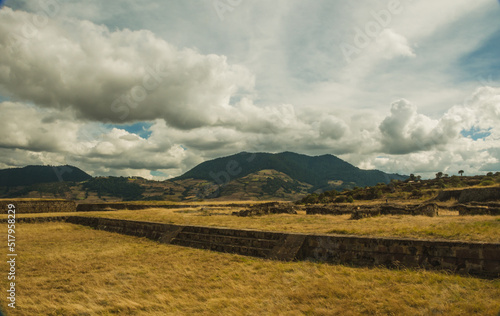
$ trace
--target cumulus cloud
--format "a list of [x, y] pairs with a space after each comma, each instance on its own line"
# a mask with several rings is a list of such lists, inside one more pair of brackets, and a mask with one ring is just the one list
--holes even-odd
[[199, 157], [193, 157], [195, 152], [186, 152], [180, 145], [161, 139], [161, 134], [156, 133], [154, 138], [149, 140], [119, 128], [107, 128], [104, 124], [82, 122], [74, 119], [72, 113], [58, 111], [51, 109], [41, 109], [34, 106], [16, 102], [1, 102], [0, 109], [2, 116], [2, 124], [0, 124], [0, 168], [23, 166], [31, 164], [74, 164], [95, 175], [111, 174], [118, 175], [143, 175], [151, 170], [161, 170], [168, 174], [178, 174], [200, 161]]
[[[392, 104], [391, 114], [383, 120], [380, 126], [380, 141], [381, 149], [358, 159], [361, 166], [368, 168], [377, 168], [394, 172], [402, 172], [402, 170], [410, 170], [414, 173], [420, 173], [431, 178], [436, 170], [454, 174], [462, 169], [474, 174], [484, 171], [499, 171], [500, 159], [500, 118], [500, 89], [492, 87], [480, 87], [463, 104], [453, 106], [439, 119], [432, 119], [424, 115], [417, 113], [417, 107], [405, 100], [400, 100]], [[475, 135], [464, 136], [463, 131], [480, 131]]]
[[[290, 36], [278, 20], [272, 20], [273, 28], [265, 27], [266, 41], [254, 52], [251, 43], [242, 43], [238, 48], [260, 56], [245, 64], [258, 73], [258, 91], [254, 91], [254, 76], [248, 69], [229, 60], [245, 61], [242, 55], [234, 54], [228, 59], [222, 55], [225, 49], [213, 50], [221, 43], [208, 36], [203, 51], [218, 51], [219, 55], [206, 55], [194, 49], [178, 48], [170, 43], [173, 33], [111, 29], [92, 22], [65, 18], [63, 13], [55, 21], [29, 13], [4, 8], [0, 12], [0, 94], [13, 101], [0, 103], [1, 122], [0, 127], [0, 168], [30, 164], [73, 164], [95, 175], [139, 175], [151, 178], [150, 171], [155, 170], [174, 177], [205, 160], [244, 151], [293, 151], [309, 154], [335, 154], [360, 167], [381, 169], [385, 171], [429, 175], [441, 170], [451, 174], [461, 169], [470, 172], [498, 168], [500, 161], [500, 101], [498, 88], [482, 87], [460, 105], [449, 104], [439, 81], [451, 81], [439, 76], [417, 73], [421, 66], [413, 48], [416, 40], [423, 40], [406, 20], [410, 12], [399, 20], [395, 17], [390, 29], [385, 30], [350, 64], [344, 67], [338, 61], [343, 57], [331, 54], [340, 40], [337, 28], [321, 24], [321, 28], [330, 30], [315, 44], [303, 42], [320, 29], [315, 23], [290, 47], [278, 40]], [[119, 123], [148, 122], [148, 134], [142, 137], [128, 131]], [[434, 52], [433, 66], [441, 62], [444, 50]], [[317, 85], [304, 84], [304, 78], [319, 81]], [[315, 69], [306, 73], [305, 58]], [[232, 40], [246, 37], [233, 30]], [[279, 102], [269, 101], [269, 94], [279, 96]], [[430, 77], [434, 78], [423, 88], [421, 82]], [[241, 5], [238, 12], [254, 12]], [[416, 90], [430, 92], [418, 98]], [[449, 93], [454, 95], [464, 86], [458, 86]], [[323, 10], [320, 2], [310, 9]], [[304, 13], [296, 7], [293, 11], [298, 16]], [[407, 57], [403, 67], [398, 57]], [[291, 72], [290, 64], [301, 65]], [[435, 47], [424, 41], [422, 47]], [[394, 101], [403, 95], [413, 102], [402, 99]], [[285, 6], [292, 8], [294, 4], [288, 1]], [[451, 0], [444, 7], [455, 6]], [[89, 11], [88, 16], [93, 17], [97, 12]], [[238, 31], [245, 32], [242, 22]], [[162, 34], [169, 42], [154, 34]], [[437, 104], [440, 109], [428, 110]]]
[[97, 25], [87, 21], [68, 20], [60, 21], [47, 19], [43, 27], [32, 27], [31, 33], [26, 33], [27, 21], [35, 21], [41, 17], [30, 13], [4, 8], [0, 13], [0, 86], [2, 92], [14, 99], [33, 102], [40, 106], [62, 110], [72, 108], [80, 118], [104, 122], [122, 123], [161, 118], [174, 127], [188, 129], [213, 124], [217, 121], [217, 112], [223, 110], [233, 94], [254, 88], [253, 76], [244, 67], [229, 64], [226, 57], [217, 55], [203, 55], [192, 49], [178, 49], [148, 31], [110, 30], [106, 27]]
[[433, 120], [426, 116], [417, 113], [417, 108], [407, 100], [402, 99], [393, 103], [391, 107], [391, 115], [385, 118], [380, 125], [382, 151], [391, 154], [405, 154], [433, 149], [439, 146], [447, 144], [453, 139], [458, 137], [462, 128], [462, 117], [447, 114], [440, 120]]
[[[22, 103], [8, 102], [0, 103], [0, 111], [10, 120], [0, 128], [0, 132], [5, 136], [0, 143], [0, 166], [16, 166], [28, 164], [73, 164], [95, 175], [138, 175], [151, 178], [150, 171], [157, 170], [170, 177], [179, 175], [205, 160], [244, 151], [261, 151], [276, 152], [288, 150], [312, 154], [333, 153], [360, 167], [370, 169], [375, 168], [390, 172], [415, 173], [431, 177], [437, 170], [452, 174], [462, 169], [472, 173], [485, 169], [493, 172], [500, 162], [500, 117], [498, 113], [500, 89], [485, 87], [477, 90], [467, 103], [452, 107], [437, 120], [418, 113], [418, 108], [407, 100], [398, 100], [392, 104], [390, 114], [385, 117], [378, 118], [369, 112], [356, 115], [347, 120], [330, 114], [305, 115], [301, 112], [297, 113], [289, 106], [276, 107], [267, 117], [259, 117], [263, 112], [256, 111], [257, 105], [240, 103], [226, 113], [234, 113], [234, 125], [222, 119], [217, 125], [187, 130], [171, 128], [162, 118], [152, 121], [147, 139], [129, 132], [117, 125], [112, 127], [96, 122], [75, 121], [71, 113], [39, 108]], [[481, 139], [461, 134], [472, 127], [489, 130]], [[254, 116], [246, 117], [243, 112]]]
[[320, 125], [320, 136], [323, 137], [330, 138], [336, 140], [340, 139], [346, 132], [348, 128], [345, 122], [336, 117], [329, 115], [322, 119]]
[[385, 59], [391, 59], [399, 56], [410, 57], [417, 57], [413, 50], [410, 46], [407, 38], [391, 29], [387, 28], [382, 31], [377, 38], [373, 49]]
[[294, 107], [289, 104], [285, 104], [269, 106], [257, 106], [250, 99], [244, 98], [240, 102], [220, 113], [219, 124], [222, 126], [233, 127], [239, 131], [248, 133], [271, 134], [276, 134], [284, 132], [303, 129], [308, 129], [309, 127], [297, 114]]
[[81, 124], [70, 119], [71, 115], [68, 113], [51, 110], [43, 110], [39, 109], [34, 106], [28, 106], [22, 103], [8, 102], [2, 102], [0, 105], [0, 111], [2, 114], [2, 124], [0, 124], [0, 148], [13, 148], [28, 149], [35, 152], [45, 151], [50, 152], [58, 152], [62, 151], [69, 145], [70, 141], [76, 138], [76, 134], [81, 126]]

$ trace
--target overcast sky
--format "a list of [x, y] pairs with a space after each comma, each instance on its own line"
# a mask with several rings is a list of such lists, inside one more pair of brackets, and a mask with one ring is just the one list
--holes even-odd
[[291, 151], [310, 155], [333, 154], [361, 168], [432, 177], [438, 170], [451, 175], [462, 169], [469, 175], [500, 171], [500, 6], [498, 0], [315, 0], [171, 0], [167, 1], [97, 0], [6, 0], [0, 14], [0, 168], [20, 167], [31, 164], [74, 165], [93, 175], [133, 175], [161, 179], [179, 175], [205, 160], [245, 151], [274, 152]]

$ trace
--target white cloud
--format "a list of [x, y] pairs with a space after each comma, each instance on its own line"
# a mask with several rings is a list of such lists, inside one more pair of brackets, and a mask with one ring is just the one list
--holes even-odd
[[[222, 123], [217, 126], [207, 126], [187, 131], [173, 128], [160, 119], [154, 121], [149, 130], [152, 134], [146, 139], [117, 127], [109, 129], [100, 124], [75, 121], [69, 113], [63, 114], [53, 110], [42, 110], [20, 103], [6, 102], [0, 103], [1, 112], [12, 118], [0, 131], [5, 137], [0, 146], [1, 157], [0, 166], [14, 166], [32, 163], [59, 164], [74, 164], [95, 175], [139, 175], [151, 178], [150, 170], [158, 170], [170, 176], [180, 175], [202, 161], [242, 151], [266, 151], [270, 152], [291, 151], [313, 154], [333, 153], [363, 168], [377, 168], [388, 172], [417, 173], [431, 177], [437, 170], [453, 174], [462, 168], [470, 173], [479, 173], [482, 169], [495, 168], [500, 162], [500, 117], [498, 113], [500, 89], [486, 87], [478, 90], [467, 104], [454, 106], [439, 119], [432, 119], [418, 112], [418, 108], [405, 99], [393, 102], [390, 114], [385, 117], [374, 116], [369, 111], [346, 120], [333, 115], [295, 113], [290, 106], [275, 107], [268, 117], [259, 117], [271, 109], [255, 110], [256, 106], [249, 102], [247, 111], [242, 107], [231, 108], [227, 113], [235, 113], [234, 124]], [[488, 131], [482, 139], [461, 136], [461, 132], [473, 127]], [[246, 122], [245, 112], [251, 115], [251, 122]], [[48, 148], [39, 148], [46, 143]]]
[[12, 32], [22, 32], [26, 22], [36, 19], [36, 15], [7, 8], [0, 10], [0, 89], [11, 98], [35, 103], [40, 106], [62, 110], [72, 108], [80, 118], [97, 121], [121, 123], [162, 118], [175, 127], [187, 129], [213, 124], [217, 121], [217, 112], [223, 110], [232, 95], [245, 90], [252, 90], [254, 77], [242, 66], [228, 64], [226, 57], [215, 55], [203, 55], [191, 49], [178, 49], [148, 31], [110, 31], [105, 27], [86, 21], [69, 20], [61, 21], [49, 20], [44, 27], [35, 29], [36, 35], [23, 41], [21, 46], [14, 44], [23, 34], [18, 34], [16, 39], [12, 39]]
[[60, 152], [70, 145], [71, 140], [74, 139], [78, 130], [83, 124], [67, 119], [72, 116], [68, 113], [51, 110], [41, 110], [33, 106], [26, 106], [25, 104], [12, 102], [2, 102], [0, 105], [0, 111], [2, 114], [2, 124], [0, 124], [0, 148], [15, 148], [28, 149], [32, 151]]
[[[62, 2], [58, 15], [45, 21], [32, 13], [5, 8], [0, 11], [0, 93], [12, 101], [1, 103], [0, 146], [0, 167], [42, 163], [72, 163], [94, 174], [131, 175], [149, 175], [150, 170], [158, 170], [171, 176], [178, 175], [204, 160], [243, 151], [293, 151], [310, 154], [333, 153], [359, 166], [395, 172], [432, 174], [438, 171], [453, 173], [460, 169], [473, 173], [500, 165], [499, 92], [497, 88], [484, 87], [467, 97], [482, 82], [473, 82], [458, 69], [460, 58], [474, 50], [497, 29], [489, 14], [493, 7], [490, 1], [404, 1], [404, 8], [351, 64], [346, 64], [338, 43], [352, 41], [354, 29], [374, 20], [371, 12], [386, 9], [387, 1], [362, 1], [355, 4], [322, 0], [307, 4], [299, 1], [244, 2], [221, 22], [210, 4], [187, 0], [173, 4], [150, 0], [140, 4], [132, 1], [88, 1], [85, 6], [70, 0]], [[119, 127], [109, 128], [101, 122], [121, 122], [152, 121], [150, 138], [142, 138]], [[12, 34], [21, 34], [33, 19], [38, 19], [39, 25], [22, 45], [13, 48]], [[37, 12], [39, 4], [22, 0], [16, 7]], [[485, 132], [485, 138], [463, 137], [460, 132], [472, 130]], [[139, 101], [120, 99], [132, 92]], [[154, 79], [159, 73], [161, 83], [156, 88]]]
[[375, 44], [373, 49], [385, 59], [392, 59], [396, 57], [402, 56], [407, 57], [416, 57], [416, 55], [413, 51], [409, 44], [408, 39], [391, 29], [384, 29], [380, 34], [375, 41]]
[[433, 147], [447, 143], [450, 139], [458, 136], [459, 130], [454, 133], [448, 128], [450, 124], [439, 124], [439, 122], [417, 113], [417, 108], [406, 100], [400, 100], [393, 103], [391, 109], [391, 115], [385, 118], [380, 127], [380, 131], [382, 135], [381, 144], [382, 142], [382, 151], [391, 154], [405, 154], [432, 149]]
[[320, 137], [330, 138], [336, 140], [342, 138], [346, 132], [348, 128], [344, 121], [341, 120], [336, 117], [329, 115], [322, 119], [320, 125]]
[[[413, 173], [420, 173], [428, 177], [433, 177], [434, 173], [438, 171], [455, 174], [462, 169], [471, 174], [478, 174], [484, 171], [499, 171], [500, 161], [500, 152], [496, 149], [500, 148], [500, 88], [484, 87], [479, 89], [467, 100], [467, 104], [452, 106], [438, 121], [417, 113], [417, 108], [404, 99], [393, 104], [391, 114], [380, 124], [382, 150], [377, 153], [358, 158], [362, 166], [369, 168], [377, 168], [394, 172], [403, 172], [408, 169]], [[472, 128], [487, 132], [482, 138], [468, 137], [461, 136], [461, 132]]]

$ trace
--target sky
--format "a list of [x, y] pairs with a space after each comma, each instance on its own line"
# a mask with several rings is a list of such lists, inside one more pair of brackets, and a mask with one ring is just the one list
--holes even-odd
[[333, 154], [361, 168], [432, 177], [439, 171], [452, 175], [464, 169], [466, 176], [500, 171], [500, 2], [495, 0], [358, 0], [301, 0], [170, 0], [119, 1], [5, 0], [0, 14], [0, 169], [30, 165], [75, 165], [92, 175], [139, 176], [159, 181], [180, 175], [203, 161], [240, 152], [278, 152], [289, 151], [310, 155]]

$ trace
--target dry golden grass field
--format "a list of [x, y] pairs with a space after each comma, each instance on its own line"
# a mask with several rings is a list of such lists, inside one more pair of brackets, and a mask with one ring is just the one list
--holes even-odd
[[441, 216], [434, 217], [418, 216], [406, 216], [400, 215], [375, 217], [358, 220], [350, 220], [348, 215], [339, 216], [321, 215], [307, 215], [302, 210], [296, 215], [283, 214], [248, 217], [231, 216], [230, 214], [237, 209], [222, 206], [218, 208], [208, 208], [204, 207], [174, 210], [157, 208], [137, 211], [121, 210], [123, 211], [34, 214], [21, 214], [17, 217], [51, 216], [71, 215], [103, 217], [186, 225], [211, 226], [275, 231], [323, 234], [334, 234], [370, 236], [401, 237], [429, 239], [438, 239], [471, 241], [500, 242], [500, 216], [460, 216], [452, 212], [440, 212]]
[[[101, 231], [65, 223], [44, 223], [40, 224], [17, 224], [17, 308], [7, 315], [495, 315], [500, 311], [500, 280], [486, 280], [437, 272], [406, 270], [391, 270], [383, 268], [361, 268], [305, 262], [286, 263], [161, 244], [145, 239]], [[143, 212], [159, 219], [159, 211]], [[261, 219], [263, 223], [255, 227], [276, 227]], [[5, 260], [0, 266], [1, 271], [7, 271]], [[6, 300], [2, 299], [2, 307], [6, 310]], [[4, 280], [2, 292], [6, 293]]]

